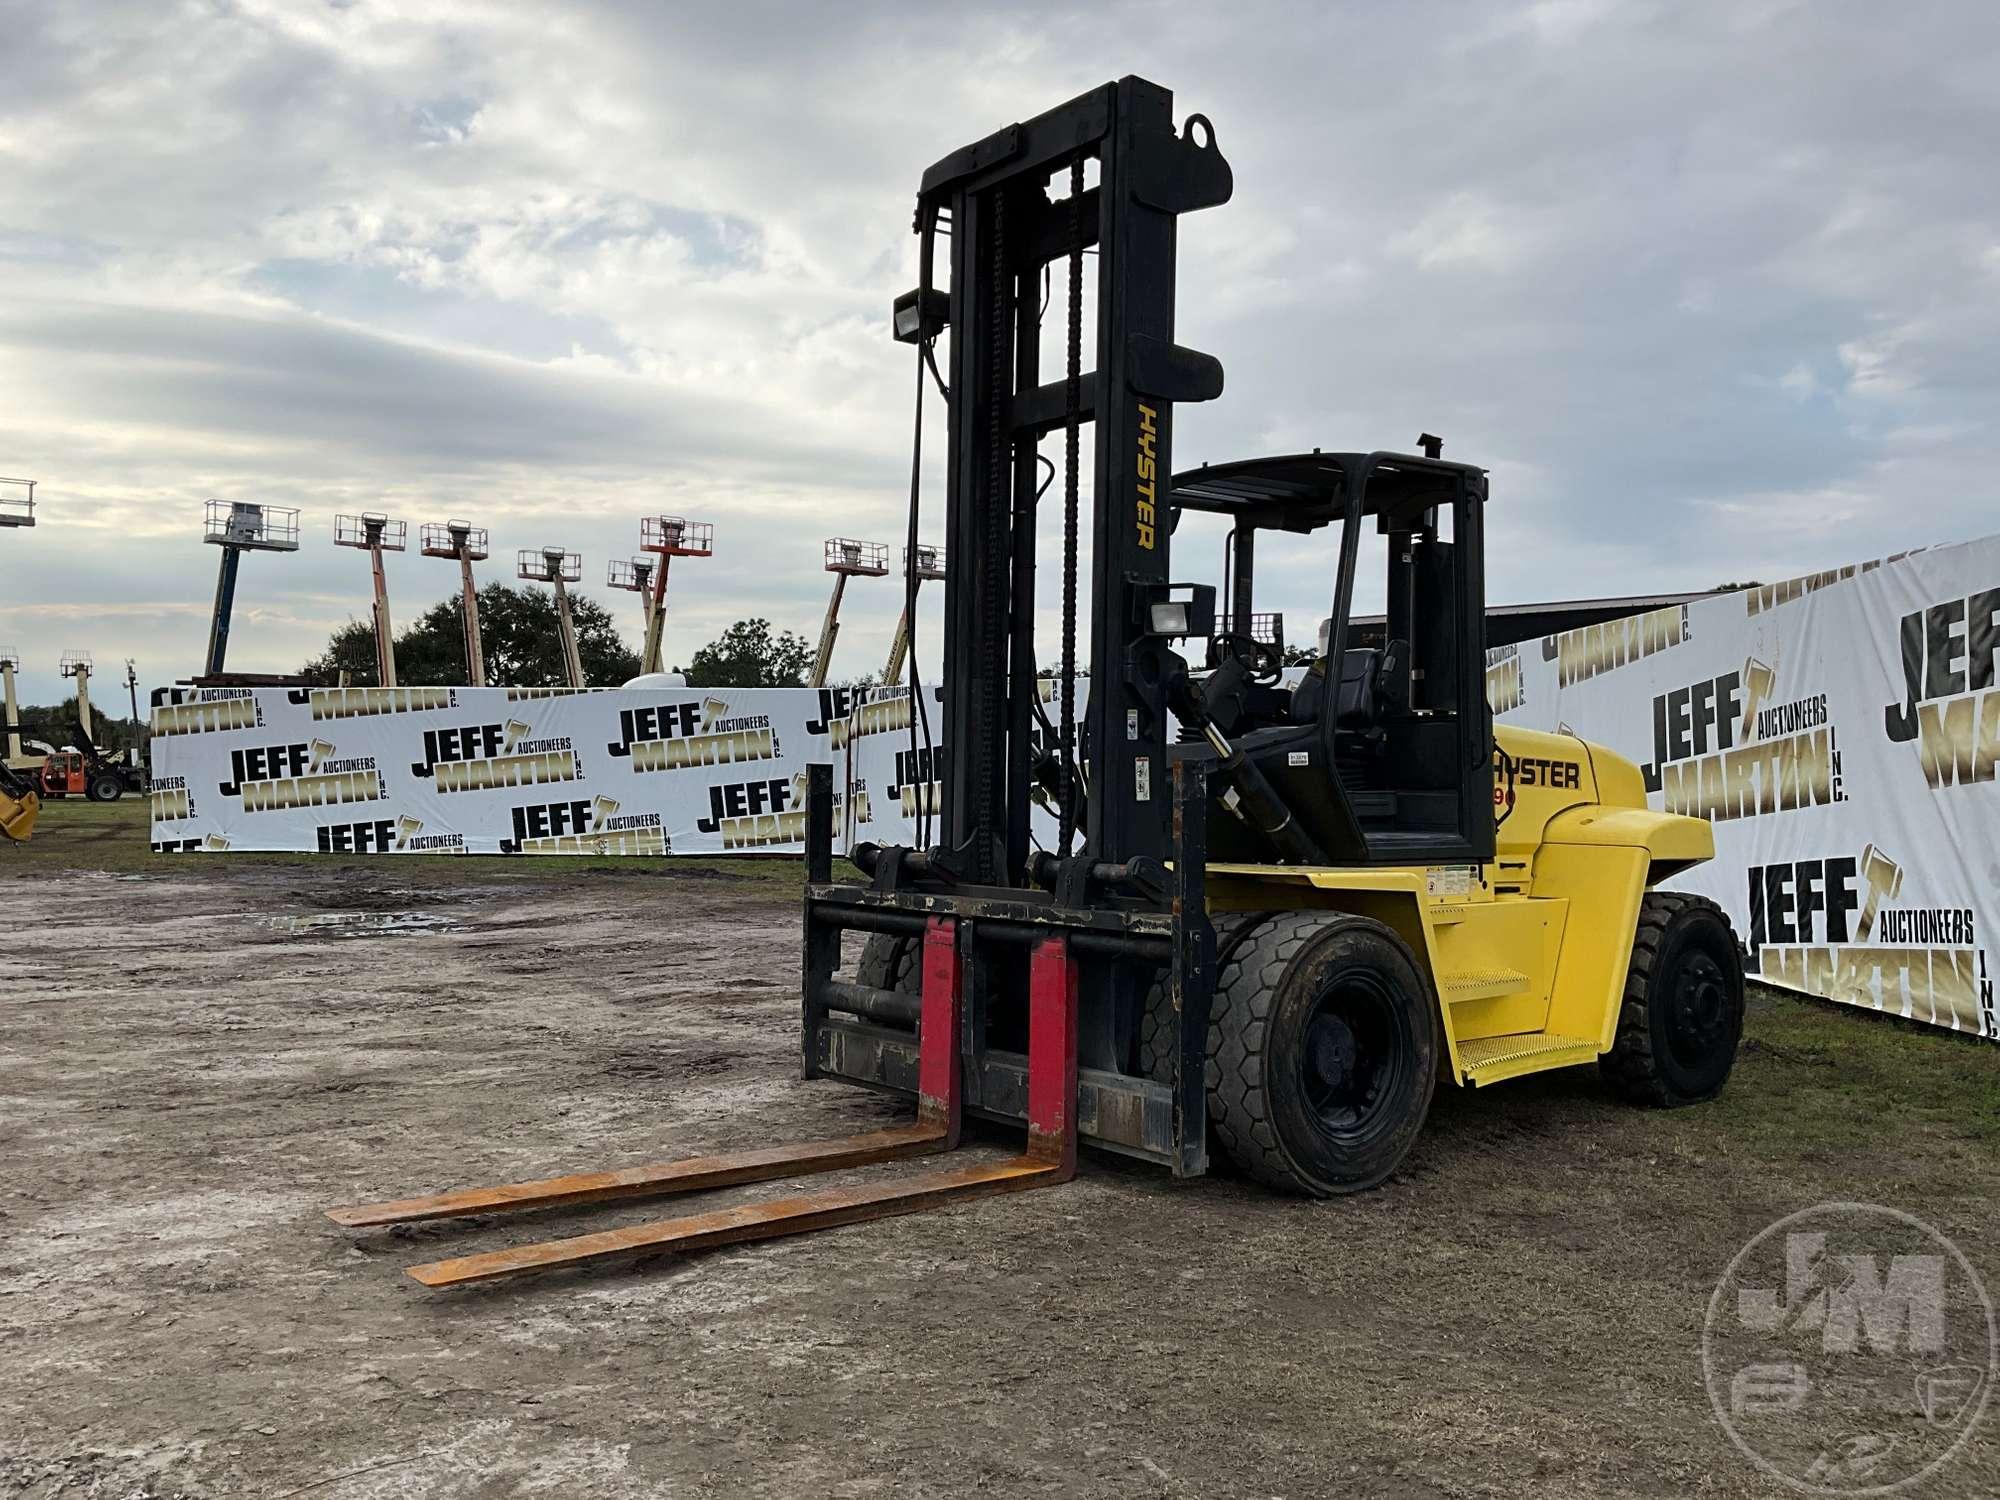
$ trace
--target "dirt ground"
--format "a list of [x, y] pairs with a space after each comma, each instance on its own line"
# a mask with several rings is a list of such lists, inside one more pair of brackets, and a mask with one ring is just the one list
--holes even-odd
[[[1866, 1198], [1917, 1213], [1957, 1239], [1988, 1284], [2000, 1289], [2000, 1050], [1778, 997], [1756, 998], [1739, 1072], [1718, 1104], [1664, 1115], [1614, 1105], [1587, 1069], [1441, 1098], [1407, 1170], [1377, 1193], [1328, 1204], [1284, 1200], [1223, 1176], [1179, 1185], [1156, 1170], [1092, 1155], [1075, 1184], [776, 1244], [433, 1294], [400, 1274], [419, 1260], [663, 1216], [658, 1203], [370, 1234], [337, 1230], [321, 1213], [337, 1203], [866, 1128], [902, 1118], [893, 1103], [796, 1076], [796, 894], [785, 878], [579, 870], [488, 861], [269, 862], [188, 856], [81, 868], [0, 854], [0, 1101], [8, 1159], [0, 1210], [0, 1494], [40, 1497], [623, 1497], [685, 1495], [1553, 1496], [1777, 1494], [1717, 1428], [1701, 1383], [1699, 1331], [1716, 1278], [1748, 1238], [1783, 1214], [1830, 1198]], [[1926, 1495], [2000, 1493], [1992, 1419]]]

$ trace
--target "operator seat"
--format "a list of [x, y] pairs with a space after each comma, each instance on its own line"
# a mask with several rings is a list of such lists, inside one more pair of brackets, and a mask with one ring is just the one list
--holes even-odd
[[[1336, 730], [1365, 734], [1378, 725], [1384, 707], [1394, 705], [1397, 687], [1402, 680], [1401, 664], [1407, 660], [1407, 650], [1401, 641], [1391, 641], [1386, 650], [1364, 647], [1350, 648], [1343, 652], [1340, 677], [1335, 700]], [[1326, 657], [1318, 658], [1293, 691], [1289, 717], [1294, 724], [1316, 724], [1324, 711], [1327, 679]]]

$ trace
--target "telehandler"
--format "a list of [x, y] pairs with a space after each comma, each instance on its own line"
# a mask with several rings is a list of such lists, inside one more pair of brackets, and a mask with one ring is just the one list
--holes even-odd
[[[1259, 1182], [1315, 1196], [1366, 1190], [1393, 1174], [1419, 1133], [1439, 1079], [1469, 1088], [1592, 1061], [1620, 1095], [1653, 1106], [1702, 1101], [1724, 1086], [1741, 1033], [1743, 972], [1727, 918], [1711, 902], [1656, 887], [1714, 852], [1706, 822], [1650, 811], [1637, 767], [1575, 737], [1495, 727], [1484, 694], [1484, 472], [1420, 438], [1418, 452], [1321, 451], [1171, 471], [1174, 408], [1221, 394], [1221, 365], [1173, 341], [1177, 218], [1228, 200], [1234, 179], [1203, 116], [1175, 130], [1168, 91], [1131, 76], [951, 153], [925, 173], [916, 205], [920, 284], [894, 306], [895, 336], [915, 347], [919, 421], [925, 384], [945, 387], [949, 413], [943, 699], [938, 722], [910, 713], [911, 762], [937, 768], [942, 809], [912, 847], [854, 846], [861, 884], [833, 879], [831, 768], [809, 772], [802, 1002], [804, 1072], [915, 1097], [916, 1123], [864, 1135], [332, 1211], [338, 1223], [367, 1225], [713, 1188], [951, 1150], [967, 1113], [1026, 1126], [1022, 1154], [419, 1266], [409, 1274], [434, 1287], [623, 1255], [773, 1237], [1066, 1179], [1080, 1141], [1199, 1175], [1218, 1149]], [[1259, 547], [1284, 547], [1290, 569], [1317, 538], [1332, 602], [1321, 657], [1295, 686], [1251, 628]], [[1035, 604], [1047, 595], [1036, 525], [1045, 489], [1037, 447], [1062, 433], [1059, 683], [1087, 683], [1080, 725], [1066, 693], [1044, 707]], [[1179, 582], [1169, 560], [1176, 528], [1197, 518], [1228, 533], [1226, 588]], [[1383, 554], [1388, 625], [1381, 650], [1349, 645], [1363, 536]], [[1043, 379], [1044, 271], [1067, 275], [1066, 367]], [[1088, 644], [1079, 662], [1079, 554], [1089, 523]], [[1090, 250], [1097, 282], [1087, 366], [1082, 287]], [[1037, 847], [1035, 802], [1059, 810], [1053, 848]], [[844, 934], [864, 939], [853, 976], [840, 974]], [[913, 477], [909, 539], [914, 554], [921, 506]], [[913, 707], [930, 703], [910, 655]], [[1199, 668], [1175, 646], [1206, 640]], [[933, 284], [948, 235], [948, 290]]]
[[104, 755], [79, 720], [70, 725], [71, 745], [80, 747], [49, 751], [39, 772], [41, 796], [50, 800], [83, 795], [96, 802], [115, 802], [128, 792], [139, 794], [147, 790], [144, 769], [122, 751], [117, 757]]

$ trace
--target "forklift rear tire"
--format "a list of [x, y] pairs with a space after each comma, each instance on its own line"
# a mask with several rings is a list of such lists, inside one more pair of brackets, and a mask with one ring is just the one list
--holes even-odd
[[1674, 1107], [1711, 1099], [1721, 1091], [1732, 1069], [1741, 1035], [1744, 1009], [1744, 984], [1741, 954], [1726, 914], [1712, 900], [1682, 893], [1650, 892], [1643, 899], [1614, 1044], [1599, 1060], [1600, 1075], [1629, 1102], [1658, 1107]]
[[1239, 1168], [1270, 1187], [1320, 1197], [1361, 1191], [1379, 1185], [1398, 1167], [1422, 1128], [1435, 1089], [1440, 1043], [1437, 1007], [1430, 985], [1406, 944], [1386, 925], [1349, 913], [1287, 912], [1255, 927], [1220, 966], [1209, 1038], [1207, 1082], [1211, 1130]]
[[119, 800], [123, 791], [122, 784], [113, 776], [101, 776], [90, 781], [87, 791], [89, 800], [97, 802], [113, 802]]

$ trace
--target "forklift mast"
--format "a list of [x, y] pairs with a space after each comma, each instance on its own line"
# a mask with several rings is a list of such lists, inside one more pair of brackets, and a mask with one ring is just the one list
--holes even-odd
[[[964, 1025], [955, 1024], [965, 1111], [1028, 1122], [1031, 1138], [1056, 1128], [1036, 1106], [1036, 1051], [1066, 1036], [1077, 1107], [1058, 1113], [1094, 1142], [1197, 1174], [1206, 1166], [1202, 1083], [1215, 947], [1204, 895], [1208, 802], [1205, 757], [1174, 752], [1169, 700], [1188, 672], [1169, 642], [1212, 628], [1214, 589], [1170, 603], [1169, 506], [1173, 405], [1220, 395], [1220, 363], [1173, 342], [1177, 216], [1228, 201], [1233, 178], [1205, 118], [1175, 131], [1169, 90], [1129, 76], [950, 154], [925, 172], [917, 201], [920, 285], [895, 303], [895, 332], [936, 375], [931, 345], [949, 330], [943, 718], [938, 743], [920, 746], [926, 694], [913, 690], [911, 761], [936, 765], [943, 789], [938, 843], [920, 816], [917, 847], [853, 846], [866, 886], [832, 879], [830, 769], [808, 771], [802, 1036], [805, 1072], [922, 1096], [919, 1059], [939, 1031], [896, 984], [918, 942], [944, 941], [957, 956]], [[1061, 643], [1037, 641], [1038, 504], [1062, 505]], [[1141, 1019], [1156, 988], [1180, 1023], [1168, 1076], [1147, 1078], [1137, 1064]], [[1067, 278], [1065, 368], [1043, 370], [1044, 272]], [[1057, 807], [1061, 832], [1054, 850], [1035, 848], [1029, 814], [1039, 797]], [[869, 936], [859, 980], [838, 980], [843, 932]], [[1062, 432], [1066, 460], [1044, 480], [1037, 446]], [[1082, 620], [1077, 573], [1085, 535], [1092, 551], [1087, 620]], [[933, 286], [939, 237], [949, 235], [949, 290]], [[1081, 295], [1090, 251], [1097, 258], [1094, 300]], [[1069, 683], [1088, 685], [1080, 725]], [[921, 533], [921, 509], [913, 482], [911, 540]], [[1094, 303], [1094, 335], [1085, 341], [1084, 301]], [[1069, 1019], [1037, 1021], [1053, 1005]]]
[[[1086, 483], [1092, 504], [1088, 698], [1079, 746], [1065, 723], [1054, 752], [1064, 759], [1064, 805], [1079, 821], [1089, 864], [1164, 859], [1170, 839], [1166, 639], [1150, 633], [1149, 608], [1165, 598], [1170, 575], [1167, 503], [1175, 403], [1215, 398], [1224, 383], [1219, 362], [1173, 343], [1177, 216], [1228, 201], [1233, 178], [1202, 116], [1175, 132], [1170, 90], [1130, 76], [944, 157], [924, 175], [918, 202], [921, 336], [950, 327], [945, 640], [943, 858], [960, 879], [1016, 887], [1030, 882], [1029, 810], [1035, 778], [1038, 645], [1036, 638], [1038, 441], [1058, 430], [1070, 435], [1060, 494], [1067, 523], [1062, 582], [1066, 635], [1075, 629], [1079, 492]], [[1049, 380], [1041, 366], [1043, 274], [1068, 267], [1068, 368]], [[1080, 291], [1086, 250], [1096, 248], [1094, 336], [1084, 345]], [[950, 289], [944, 300], [931, 288], [935, 237], [949, 227]], [[1080, 665], [1065, 640], [1056, 709], [1068, 719], [1061, 673]], [[1079, 900], [1089, 880], [1071, 877], [1065, 892]], [[1088, 163], [1096, 162], [1096, 186], [1085, 187]]]

